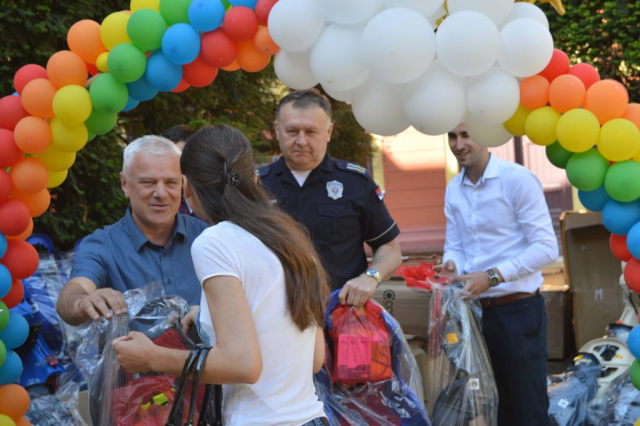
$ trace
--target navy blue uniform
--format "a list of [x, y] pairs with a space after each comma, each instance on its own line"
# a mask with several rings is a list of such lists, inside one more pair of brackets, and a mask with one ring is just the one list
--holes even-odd
[[341, 288], [347, 281], [363, 273], [367, 267], [367, 261], [363, 243], [367, 243], [374, 250], [396, 238], [400, 231], [383, 203], [381, 191], [365, 168], [349, 162], [334, 159], [326, 155], [322, 163], [311, 172], [301, 188], [282, 157], [274, 163], [260, 168], [256, 171], [264, 186], [276, 197], [278, 205], [296, 220], [305, 225], [329, 275], [333, 289]]

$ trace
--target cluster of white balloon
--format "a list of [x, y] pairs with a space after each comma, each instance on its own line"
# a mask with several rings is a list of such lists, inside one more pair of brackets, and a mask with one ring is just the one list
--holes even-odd
[[431, 135], [444, 134], [465, 120], [470, 134], [477, 142], [496, 147], [513, 137], [501, 125], [514, 114], [519, 104], [519, 78], [535, 75], [545, 68], [553, 55], [553, 41], [546, 16], [539, 8], [532, 4], [510, 0], [448, 0], [445, 7], [443, 0], [280, 0], [273, 8], [269, 17], [269, 28], [273, 39], [281, 48], [275, 59], [275, 70], [279, 79], [291, 89], [308, 89], [320, 83], [325, 91], [335, 99], [351, 103], [355, 117], [364, 128], [376, 134], [391, 135], [402, 132], [411, 125], [421, 132]]

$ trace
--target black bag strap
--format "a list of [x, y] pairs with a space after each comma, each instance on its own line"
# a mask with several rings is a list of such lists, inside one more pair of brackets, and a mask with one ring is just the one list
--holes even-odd
[[214, 385], [215, 411], [215, 426], [222, 426], [222, 403], [223, 391], [221, 385]]
[[184, 394], [188, 380], [196, 364], [196, 362], [199, 358], [200, 351], [202, 350], [202, 346], [196, 346], [196, 348], [191, 351], [185, 362], [180, 379], [180, 382], [174, 398], [173, 406], [167, 419], [166, 426], [180, 426], [182, 419], [182, 410], [179, 410], [182, 405]]
[[[198, 357], [193, 373], [191, 397], [187, 421], [184, 426], [193, 426], [195, 412], [195, 408], [197, 397], [197, 393], [202, 371], [211, 347], [204, 347], [199, 351]], [[210, 393], [211, 384], [207, 384], [205, 387], [205, 394], [202, 403], [199, 419], [199, 425], [204, 424], [203, 419], [206, 412], [206, 407]]]

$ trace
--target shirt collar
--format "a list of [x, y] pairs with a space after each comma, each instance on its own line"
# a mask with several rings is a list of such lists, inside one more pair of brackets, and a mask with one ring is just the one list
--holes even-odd
[[488, 155], [490, 155], [488, 163], [481, 178], [475, 185], [470, 181], [466, 178], [466, 168], [463, 172], [461, 183], [465, 185], [472, 186], [476, 186], [483, 183], [487, 179], [499, 178], [500, 176], [499, 169], [500, 171], [499, 159], [491, 153]]
[[[275, 174], [281, 174], [286, 171], [290, 170], [285, 161], [284, 156], [282, 156], [272, 165], [272, 169]], [[316, 168], [312, 170], [312, 172], [317, 169], [324, 171], [329, 171], [329, 172], [333, 171], [333, 165], [330, 156], [326, 153], [322, 161]]]
[[[132, 215], [131, 206], [128, 206], [124, 219], [124, 224], [128, 234], [130, 237], [136, 251], [139, 251], [147, 242], [152, 244], [139, 228], [133, 219]], [[186, 241], [187, 237], [186, 230], [185, 218], [179, 214], [176, 214], [176, 226], [173, 234], [171, 238], [172, 243], [178, 233], [183, 236], [183, 241]]]

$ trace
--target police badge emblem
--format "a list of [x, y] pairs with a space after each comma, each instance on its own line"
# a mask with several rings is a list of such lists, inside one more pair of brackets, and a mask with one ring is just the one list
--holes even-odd
[[327, 188], [328, 196], [333, 199], [336, 200], [342, 197], [343, 191], [343, 184], [337, 181], [332, 181], [327, 183], [326, 188]]

